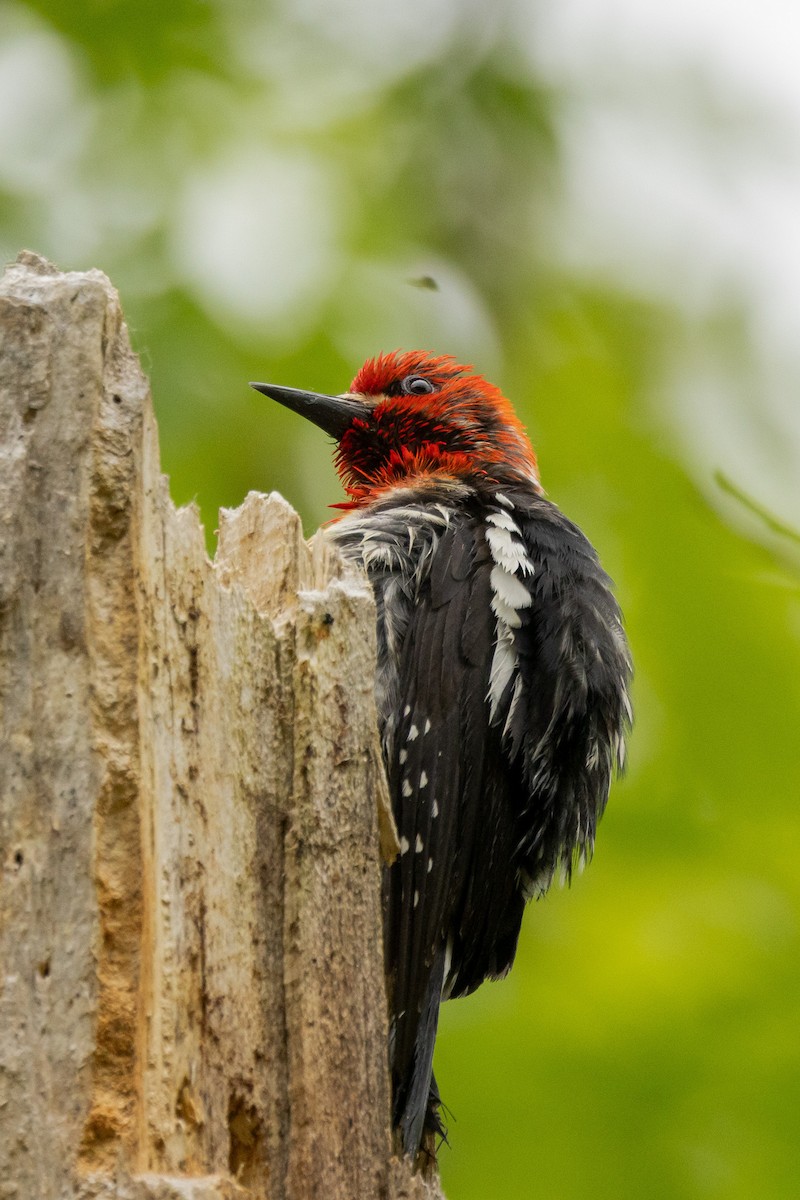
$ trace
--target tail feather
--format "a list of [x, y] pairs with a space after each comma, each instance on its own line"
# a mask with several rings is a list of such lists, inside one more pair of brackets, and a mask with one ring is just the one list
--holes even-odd
[[[407, 1063], [395, 1063], [393, 1072], [395, 1079], [394, 1122], [401, 1132], [404, 1153], [414, 1158], [418, 1154], [425, 1130], [445, 1135], [439, 1112], [441, 1102], [432, 1071], [433, 1058], [444, 970], [445, 955], [443, 948], [435, 959], [429, 976], [421, 1010], [416, 1021], [416, 1028], [407, 1031], [413, 1041], [413, 1050]], [[413, 1021], [414, 1014], [406, 1012], [398, 1016], [398, 1022]], [[394, 1045], [399, 1045], [405, 1038], [397, 1038]]]

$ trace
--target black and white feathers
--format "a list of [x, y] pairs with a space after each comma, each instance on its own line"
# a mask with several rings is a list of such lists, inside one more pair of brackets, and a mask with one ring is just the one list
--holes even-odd
[[613, 768], [624, 764], [631, 662], [612, 588], [584, 534], [533, 488], [521, 484], [498, 489], [453, 481], [392, 490], [341, 519], [329, 531], [345, 555], [368, 571], [378, 607], [378, 675], [376, 688], [384, 754], [402, 852], [385, 879], [385, 935], [391, 1011], [391, 1064], [395, 1118], [406, 1154], [416, 1154], [425, 1130], [441, 1131], [432, 1062], [440, 999], [470, 993], [485, 979], [501, 977], [513, 963], [524, 903], [591, 856], [597, 823], [606, 803]]

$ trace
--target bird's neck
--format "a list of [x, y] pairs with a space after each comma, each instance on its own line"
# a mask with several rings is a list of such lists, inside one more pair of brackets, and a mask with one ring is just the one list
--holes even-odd
[[538, 478], [534, 479], [507, 465], [485, 464], [464, 453], [444, 451], [433, 445], [413, 450], [405, 448], [393, 450], [379, 469], [368, 476], [350, 471], [345, 464], [340, 464], [339, 471], [348, 499], [331, 507], [346, 511], [358, 510], [379, 502], [391, 501], [394, 496], [402, 504], [409, 492], [438, 499], [442, 496], [462, 497], [466, 491], [477, 492], [489, 500], [493, 492], [510, 487], [522, 487], [543, 494]]

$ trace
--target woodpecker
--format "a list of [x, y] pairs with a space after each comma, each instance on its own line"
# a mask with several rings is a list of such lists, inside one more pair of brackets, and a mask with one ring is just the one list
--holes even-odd
[[377, 710], [400, 851], [384, 878], [385, 949], [390, 1008], [390, 1059], [394, 1121], [405, 1154], [414, 1157], [444, 1131], [432, 1065], [440, 1001], [469, 994], [485, 980], [504, 976], [513, 963], [525, 903], [590, 859], [614, 770], [622, 770], [631, 712], [628, 694], [632, 665], [618, 605], [590, 542], [543, 493], [534, 450], [511, 405], [496, 387], [449, 356], [397, 351], [367, 361], [343, 395], [324, 395], [260, 382], [251, 386], [315, 423], [336, 441], [335, 463], [347, 497], [327, 531], [345, 557], [367, 571], [377, 604]]

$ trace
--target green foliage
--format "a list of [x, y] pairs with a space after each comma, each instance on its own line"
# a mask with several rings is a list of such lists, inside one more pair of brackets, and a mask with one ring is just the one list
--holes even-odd
[[[505, 26], [511, 3], [483, 18], [431, 4], [431, 29], [416, 31], [395, 10], [363, 7], [365, 38], [347, 35], [344, 6], [94, 3], [34, 0], [6, 8], [0, 24], [0, 57], [25, 66], [24, 80], [0, 121], [0, 240], [6, 259], [28, 244], [68, 268], [102, 267], [120, 289], [136, 347], [152, 380], [164, 461], [177, 502], [198, 498], [212, 545], [218, 505], [237, 505], [249, 489], [279, 489], [300, 509], [310, 532], [340, 495], [323, 436], [247, 388], [250, 378], [341, 391], [367, 354], [414, 344], [463, 357], [506, 388], [531, 430], [549, 493], [589, 534], [618, 584], [635, 654], [637, 722], [626, 780], [615, 788], [590, 871], [528, 911], [516, 967], [509, 979], [444, 1008], [436, 1072], [453, 1117], [441, 1167], [450, 1200], [593, 1197], [774, 1200], [800, 1195], [797, 1146], [800, 966], [797, 850], [800, 827], [800, 565], [791, 542], [762, 522], [763, 496], [754, 494], [755, 517], [714, 483], [715, 454], [696, 455], [671, 380], [697, 349], [743, 376], [756, 368], [745, 311], [699, 327], [676, 306], [634, 295], [611, 274], [601, 283], [567, 262], [556, 238], [562, 194], [562, 96], [534, 72]], [[770, 433], [757, 403], [749, 401], [751, 429]]]

